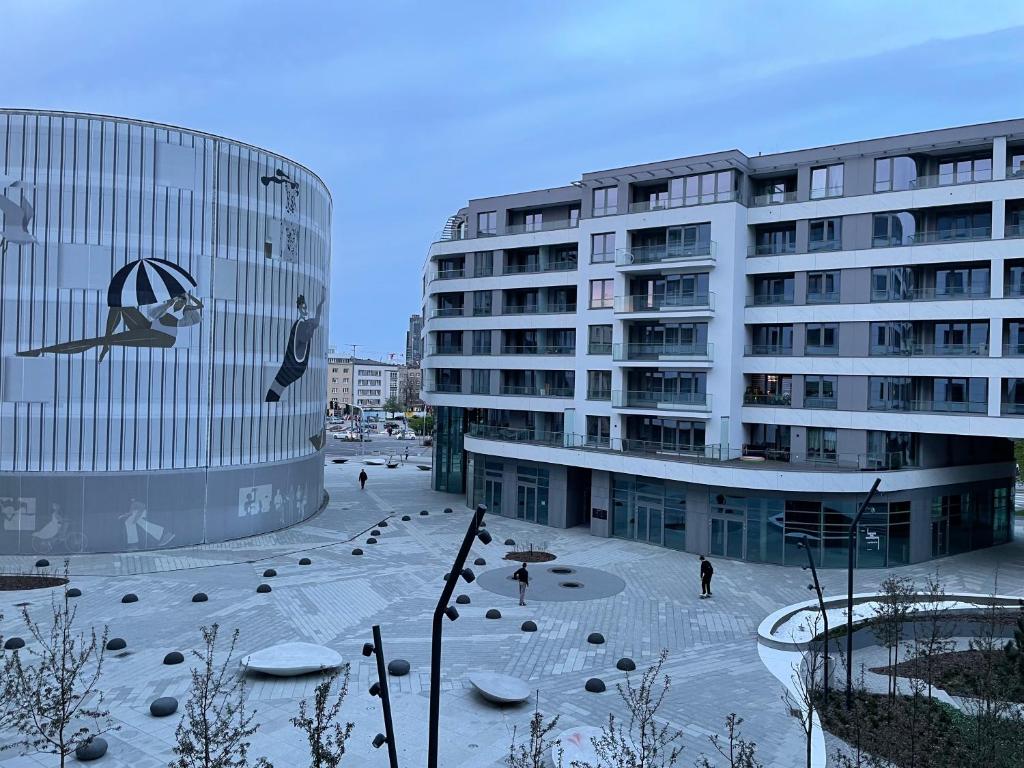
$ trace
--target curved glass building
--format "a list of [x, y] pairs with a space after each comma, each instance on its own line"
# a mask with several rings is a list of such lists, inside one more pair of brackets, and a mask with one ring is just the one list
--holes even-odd
[[323, 504], [324, 393], [332, 202], [327, 187], [313, 172], [280, 155], [222, 137], [149, 122], [85, 114], [0, 109], [0, 554], [122, 551], [218, 541], [282, 528], [312, 515]]

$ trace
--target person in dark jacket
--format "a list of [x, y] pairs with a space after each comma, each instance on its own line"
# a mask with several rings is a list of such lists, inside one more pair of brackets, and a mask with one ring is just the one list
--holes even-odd
[[358, 478], [360, 485], [361, 490], [365, 490], [365, 486], [368, 476], [364, 469], [362, 469], [359, 474]]
[[513, 575], [514, 580], [516, 580], [519, 585], [519, 606], [525, 606], [525, 596], [529, 581], [529, 576], [527, 568], [527, 563], [523, 562], [521, 567]]
[[702, 554], [700, 557], [700, 576], [702, 592], [701, 599], [707, 598], [712, 596], [711, 587], [711, 582], [714, 571], [713, 567], [710, 562]]

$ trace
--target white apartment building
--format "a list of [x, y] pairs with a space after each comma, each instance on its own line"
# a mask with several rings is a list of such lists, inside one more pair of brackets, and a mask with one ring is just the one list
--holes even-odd
[[735, 150], [586, 174], [566, 187], [474, 200], [450, 219], [424, 267], [424, 399], [436, 411], [434, 486], [489, 505], [493, 512], [560, 527], [587, 525], [595, 536], [617, 536], [714, 556], [787, 564], [806, 562], [797, 543], [807, 536], [822, 566], [846, 564], [848, 526], [876, 476], [882, 485], [856, 530], [859, 567], [898, 565], [1005, 542], [1013, 535], [1013, 441], [1024, 433], [1024, 192], [1024, 119], [754, 157]]
[[328, 406], [336, 401], [340, 410], [347, 404], [370, 410], [380, 409], [390, 397], [398, 398], [401, 391], [401, 366], [397, 364], [360, 358], [328, 356], [327, 392]]

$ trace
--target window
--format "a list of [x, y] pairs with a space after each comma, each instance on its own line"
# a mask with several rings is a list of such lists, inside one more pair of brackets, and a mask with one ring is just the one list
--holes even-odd
[[916, 237], [916, 221], [912, 213], [905, 211], [873, 214], [872, 247], [891, 247], [914, 244]]
[[807, 456], [809, 460], [833, 463], [837, 458], [837, 430], [832, 428], [826, 428], [808, 427], [807, 432]]
[[992, 177], [992, 158], [977, 158], [973, 159], [951, 160], [939, 163], [938, 184], [943, 185], [958, 184], [983, 181], [990, 181]]
[[593, 400], [609, 400], [611, 396], [611, 371], [599, 370], [588, 371], [588, 379], [587, 398]]
[[497, 215], [496, 211], [478, 213], [478, 222], [477, 229], [479, 235], [493, 235], [497, 234]]
[[491, 354], [492, 334], [488, 329], [482, 331], [476, 330], [472, 332], [472, 354], [477, 355], [487, 355]]
[[486, 369], [476, 369], [472, 370], [471, 383], [471, 390], [473, 394], [491, 394], [490, 385], [491, 375], [491, 371]]
[[837, 344], [838, 330], [838, 324], [831, 323], [827, 324], [807, 324], [806, 329], [805, 355], [835, 354], [838, 352]]
[[915, 187], [918, 176], [916, 162], [913, 158], [902, 156], [899, 157], [881, 158], [875, 160], [874, 192], [879, 192], [907, 190]]
[[587, 445], [594, 447], [607, 447], [610, 442], [610, 417], [589, 415], [586, 417], [587, 435]]
[[616, 214], [618, 210], [618, 187], [605, 187], [593, 189], [593, 217]]
[[613, 279], [590, 280], [590, 308], [611, 308], [613, 305]]
[[591, 263], [606, 263], [614, 261], [615, 241], [615, 233], [601, 233], [591, 235]]
[[528, 232], [541, 231], [543, 227], [543, 217], [541, 212], [537, 212], [535, 213], [527, 213], [524, 217], [524, 232]]
[[837, 376], [805, 376], [804, 408], [836, 408]]
[[569, 211], [569, 227], [574, 228], [578, 226], [579, 222], [580, 208], [571, 208]]
[[588, 331], [588, 354], [610, 354], [612, 349], [612, 325], [590, 325]]
[[809, 272], [807, 278], [807, 291], [806, 300], [807, 304], [816, 303], [837, 303], [840, 299], [840, 271], [829, 271], [827, 272]]
[[821, 166], [811, 169], [811, 186], [810, 195], [811, 199], [841, 196], [843, 195], [843, 187], [844, 167], [842, 163], [826, 166]]
[[474, 252], [474, 276], [479, 277], [491, 276], [493, 273], [493, 251]]
[[493, 292], [488, 290], [486, 291], [473, 291], [473, 316], [488, 316], [492, 314], [493, 302]]
[[809, 221], [809, 236], [808, 251], [816, 251], [841, 250], [842, 246], [841, 239], [841, 218], [830, 218]]

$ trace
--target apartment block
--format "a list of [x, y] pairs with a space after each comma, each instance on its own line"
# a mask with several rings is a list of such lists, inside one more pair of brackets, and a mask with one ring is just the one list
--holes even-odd
[[791, 565], [806, 561], [798, 543], [806, 540], [823, 567], [846, 565], [849, 526], [876, 476], [882, 484], [855, 531], [858, 567], [888, 567], [1003, 543], [1013, 536], [1014, 441], [1024, 434], [1024, 120], [1012, 120], [752, 157], [733, 150], [584, 174], [568, 186], [472, 200], [448, 220], [423, 269], [423, 398], [437, 413], [433, 486], [488, 505], [492, 512], [555, 527], [587, 526], [594, 536], [615, 536], [712, 556]]

